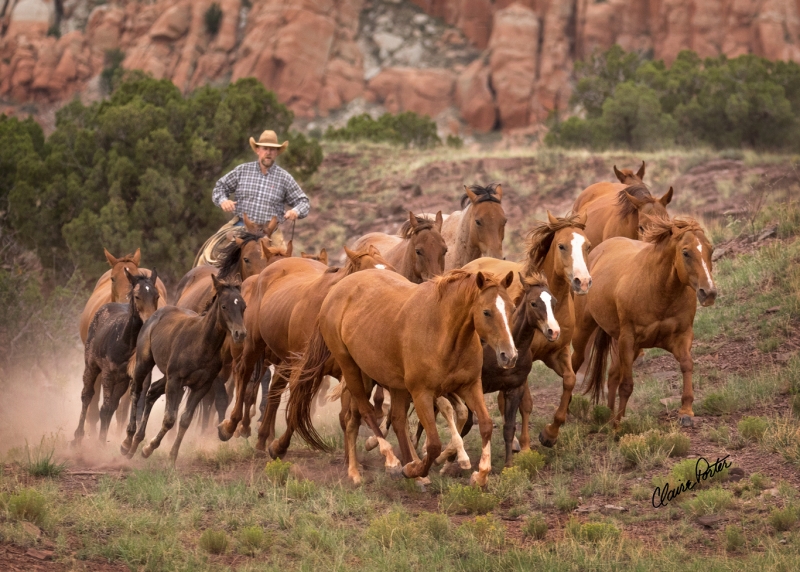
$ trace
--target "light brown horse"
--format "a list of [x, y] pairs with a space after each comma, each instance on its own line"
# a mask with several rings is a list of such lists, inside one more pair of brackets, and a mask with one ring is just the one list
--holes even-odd
[[595, 285], [588, 296], [577, 303], [576, 310], [577, 319], [572, 362], [574, 370], [581, 366], [589, 337], [597, 329], [586, 377], [586, 393], [591, 392], [596, 403], [602, 397], [606, 363], [613, 339], [615, 348], [608, 380], [608, 405], [614, 411], [616, 395], [619, 390], [619, 404], [614, 421], [615, 427], [624, 415], [627, 403], [633, 389], [632, 364], [640, 349], [658, 347], [670, 352], [679, 363], [683, 377], [682, 405], [679, 411], [681, 425], [692, 425], [693, 403], [691, 346], [693, 339], [693, 322], [698, 301], [704, 306], [713, 305], [717, 292], [712, 276], [712, 247], [701, 227], [694, 220], [666, 219], [653, 219], [644, 237], [645, 242], [618, 237], [607, 240], [592, 252], [588, 261]]
[[402, 468], [402, 475], [409, 478], [426, 477], [433, 462], [441, 450], [433, 409], [435, 397], [449, 393], [457, 393], [477, 415], [482, 439], [482, 451], [478, 471], [472, 474], [472, 482], [484, 487], [491, 469], [491, 444], [492, 422], [483, 399], [480, 379], [483, 356], [481, 338], [495, 350], [498, 364], [513, 368], [517, 355], [509, 327], [512, 304], [506, 289], [514, 276], [510, 274], [500, 281], [489, 275], [455, 270], [433, 280], [416, 285], [396, 274], [367, 269], [345, 278], [330, 290], [320, 309], [318, 330], [314, 333], [302, 358], [293, 368], [287, 420], [315, 448], [326, 449], [310, 420], [310, 402], [322, 381], [325, 367], [332, 356], [341, 369], [352, 401], [346, 432], [348, 475], [356, 484], [361, 482], [355, 447], [362, 415], [377, 438], [388, 469], [399, 468], [399, 462], [379, 428], [369, 396], [373, 380], [390, 391], [392, 403], [392, 422], [404, 459], [412, 458], [406, 417], [410, 396], [428, 437], [425, 459], [412, 461]]
[[[108, 250], [104, 249], [104, 254], [111, 268], [99, 278], [79, 318], [79, 332], [81, 340], [85, 345], [88, 335], [89, 327], [98, 310], [106, 303], [123, 303], [127, 302], [130, 284], [125, 274], [126, 269], [132, 276], [137, 274], [147, 277], [151, 276], [151, 270], [144, 268], [139, 268], [141, 253], [139, 248], [133, 255], [128, 254], [120, 258], [114, 257]], [[87, 421], [90, 427], [94, 427], [100, 419], [99, 405], [100, 397], [100, 391], [94, 391], [92, 400], [87, 409]], [[155, 284], [159, 294], [158, 307], [166, 306], [167, 292], [164, 284], [158, 277]], [[122, 399], [122, 406], [118, 408], [117, 422], [121, 426], [125, 422], [122, 413], [127, 408], [129, 396], [125, 394]]]
[[385, 260], [400, 274], [416, 284], [443, 274], [447, 246], [440, 232], [442, 227], [442, 212], [438, 212], [434, 221], [418, 217], [409, 211], [409, 220], [402, 225], [397, 236], [376, 232], [362, 236], [353, 243], [352, 250], [362, 251], [369, 245], [375, 246], [380, 252]]
[[465, 186], [465, 194], [460, 202], [462, 210], [451, 213], [443, 223], [441, 232], [448, 249], [445, 259], [445, 270], [460, 268], [472, 260], [483, 257], [503, 258], [503, 247], [504, 231], [507, 220], [501, 203], [503, 192], [500, 184], [491, 184], [485, 187], [477, 185]]
[[[246, 437], [250, 435], [250, 400], [255, 399], [255, 391], [248, 387], [254, 369], [264, 359], [277, 366], [287, 362], [293, 355], [302, 352], [313, 332], [322, 302], [331, 288], [348, 276], [361, 270], [373, 268], [395, 270], [373, 245], [369, 245], [359, 252], [344, 248], [348, 258], [345, 268], [330, 268], [316, 261], [300, 258], [289, 258], [272, 264], [258, 276], [244, 319], [248, 333], [241, 354], [237, 358], [234, 370], [236, 399], [230, 417], [218, 426], [219, 438], [224, 441], [230, 439], [240, 422], [239, 434]], [[266, 412], [260, 425], [257, 449], [264, 452], [267, 440], [273, 437], [277, 410], [282, 392], [286, 385], [286, 379], [280, 375], [280, 368], [276, 368]], [[284, 435], [287, 448], [291, 433], [288, 428]], [[331, 362], [328, 374], [337, 375]]]
[[[594, 280], [587, 267], [588, 252], [591, 245], [583, 231], [585, 215], [573, 215], [563, 218], [555, 217], [548, 212], [548, 222], [539, 222], [528, 234], [527, 255], [525, 262], [519, 263], [482, 258], [466, 266], [467, 271], [485, 270], [496, 274], [513, 271], [515, 278], [509, 289], [509, 294], [516, 299], [522, 296], [523, 288], [516, 273], [521, 270], [524, 276], [529, 277], [541, 271], [545, 276], [552, 295], [556, 302], [554, 312], [561, 331], [557, 341], [551, 342], [540, 332], [535, 333], [531, 346], [534, 361], [541, 360], [562, 378], [562, 396], [552, 424], [546, 426], [539, 435], [540, 443], [549, 447], [555, 445], [561, 425], [565, 422], [576, 378], [570, 359], [570, 345], [573, 335], [575, 320], [573, 296], [579, 297], [588, 294]], [[520, 439], [520, 443], [524, 451], [529, 448], [528, 428], [524, 422]], [[530, 413], [532, 400], [523, 396], [521, 408], [524, 420]]]
[[[577, 198], [573, 206], [573, 212], [579, 212], [583, 209], [585, 205], [606, 194], [617, 194], [621, 188], [619, 185], [609, 182], [599, 182], [591, 185], [582, 191]], [[623, 186], [635, 185], [644, 183], [643, 179], [645, 174], [645, 162], [643, 161], [641, 166], [637, 173], [633, 173], [632, 169], [626, 169], [618, 170], [614, 164], [613, 168], [614, 174]]]

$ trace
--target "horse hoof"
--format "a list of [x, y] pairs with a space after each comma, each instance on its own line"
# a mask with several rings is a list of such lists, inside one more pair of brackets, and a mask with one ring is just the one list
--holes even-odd
[[512, 443], [512, 451], [516, 453], [520, 452], [521, 451], [521, 447], [519, 442], [517, 438], [515, 436]]
[[370, 451], [374, 449], [378, 446], [378, 441], [376, 437], [374, 436], [370, 436], [372, 437], [367, 438], [364, 445], [365, 451]]
[[693, 427], [694, 425], [694, 420], [692, 416], [686, 415], [681, 415], [679, 420], [680, 426], [685, 427]]
[[392, 480], [399, 480], [405, 477], [404, 471], [402, 466], [390, 467], [386, 466], [386, 472]]
[[246, 439], [250, 437], [251, 433], [250, 428], [246, 428], [241, 426], [235, 431], [234, 436], [241, 438], [245, 438]]
[[227, 431], [223, 428], [223, 424], [218, 425], [218, 436], [220, 440], [224, 442], [229, 441], [233, 434]]
[[286, 450], [281, 447], [278, 440], [274, 440], [269, 446], [267, 450], [269, 455], [273, 459], [282, 458], [286, 454]]
[[551, 448], [556, 444], [558, 438], [552, 439], [546, 434], [544, 430], [542, 430], [539, 435], [539, 440], [542, 445], [546, 447]]
[[458, 466], [463, 470], [468, 470], [472, 468], [472, 464], [470, 460], [466, 459], [467, 460], [462, 460], [458, 461]]
[[472, 473], [470, 480], [470, 486], [476, 486], [480, 488], [485, 488], [488, 480], [486, 475], [481, 475], [481, 473], [477, 471]]
[[142, 457], [147, 458], [152, 454], [153, 450], [151, 446], [149, 445], [148, 445], [144, 447], [143, 448], [141, 452]]
[[130, 449], [130, 445], [127, 445], [123, 443], [124, 444], [120, 445], [120, 451], [123, 456], [126, 456], [128, 453]]

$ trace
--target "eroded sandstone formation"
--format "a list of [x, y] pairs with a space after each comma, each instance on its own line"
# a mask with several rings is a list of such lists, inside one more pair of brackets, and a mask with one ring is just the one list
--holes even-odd
[[[205, 84], [218, 84], [250, 76], [258, 78], [300, 117], [324, 116], [361, 97], [394, 112], [409, 110], [434, 116], [455, 108], [468, 128], [479, 131], [525, 127], [543, 120], [552, 109], [567, 105], [573, 61], [618, 42], [626, 50], [649, 51], [670, 63], [682, 48], [694, 49], [701, 56], [755, 54], [769, 58], [800, 61], [800, 3], [795, 0], [514, 0], [215, 0], [223, 12], [219, 29], [213, 36], [206, 29], [204, 18], [212, 0], [117, 0], [98, 5], [92, 0], [0, 0], [0, 97], [7, 110], [29, 103], [56, 105], [78, 94], [98, 93], [97, 78], [103, 70], [109, 50], [122, 50], [126, 69], [141, 69], [158, 78], [168, 78], [186, 92]], [[403, 23], [386, 11], [404, 9]], [[383, 9], [376, 25], [368, 15]]]

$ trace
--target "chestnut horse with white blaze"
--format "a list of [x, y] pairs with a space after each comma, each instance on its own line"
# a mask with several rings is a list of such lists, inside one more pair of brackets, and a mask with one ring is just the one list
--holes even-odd
[[503, 193], [501, 184], [492, 184], [484, 187], [477, 185], [465, 186], [465, 194], [460, 202], [463, 210], [454, 212], [447, 216], [442, 225], [441, 233], [447, 245], [447, 254], [445, 258], [445, 270], [460, 268], [472, 260], [483, 257], [503, 258], [503, 247], [504, 231], [507, 220], [501, 202]]
[[[570, 360], [570, 344], [572, 340], [575, 318], [573, 296], [578, 297], [588, 294], [594, 280], [587, 267], [588, 252], [591, 245], [583, 231], [585, 215], [571, 215], [565, 218], [555, 217], [548, 212], [548, 222], [538, 222], [528, 234], [526, 262], [518, 263], [482, 258], [464, 267], [469, 271], [485, 270], [496, 274], [513, 271], [515, 278], [508, 292], [516, 300], [523, 292], [517, 273], [521, 271], [523, 276], [530, 277], [540, 272], [545, 275], [554, 304], [554, 316], [560, 327], [560, 335], [556, 341], [548, 341], [541, 332], [536, 332], [530, 345], [534, 360], [541, 360], [562, 378], [562, 396], [552, 422], [541, 431], [539, 439], [543, 445], [550, 447], [555, 444], [561, 426], [565, 422], [576, 379]], [[526, 421], [532, 409], [532, 400], [528, 389], [523, 396], [521, 407], [523, 423], [520, 441], [523, 451], [529, 448], [528, 426]]]
[[480, 377], [483, 358], [481, 338], [495, 350], [498, 363], [503, 367], [513, 367], [518, 356], [509, 327], [512, 305], [506, 289], [514, 277], [510, 272], [501, 282], [490, 275], [454, 270], [433, 280], [417, 285], [396, 274], [373, 270], [366, 270], [347, 277], [331, 289], [320, 308], [318, 329], [313, 335], [303, 356], [293, 367], [290, 382], [291, 391], [287, 419], [313, 448], [326, 449], [310, 420], [310, 402], [322, 381], [325, 365], [332, 356], [341, 369], [352, 401], [346, 431], [348, 475], [357, 485], [361, 480], [355, 446], [362, 415], [378, 440], [380, 451], [385, 456], [387, 469], [400, 471], [399, 462], [378, 426], [368, 393], [373, 380], [390, 391], [392, 403], [392, 421], [404, 459], [412, 459], [406, 416], [410, 397], [428, 436], [425, 459], [411, 461], [401, 469], [406, 478], [426, 477], [434, 460], [442, 452], [433, 409], [435, 397], [449, 393], [458, 394], [477, 415], [482, 439], [482, 451], [478, 471], [472, 474], [472, 482], [485, 486], [491, 467], [491, 444], [492, 422], [484, 403]]
[[619, 390], [619, 404], [614, 420], [615, 427], [624, 415], [627, 403], [633, 389], [632, 364], [641, 349], [656, 347], [669, 351], [679, 363], [683, 377], [682, 403], [679, 413], [681, 425], [689, 426], [693, 423], [692, 357], [693, 325], [698, 300], [704, 306], [712, 306], [718, 293], [712, 277], [712, 247], [701, 227], [692, 219], [652, 219], [642, 242], [619, 237], [606, 240], [590, 254], [589, 263], [594, 282], [591, 293], [576, 304], [576, 327], [572, 365], [576, 369], [581, 366], [590, 336], [596, 331], [586, 376], [586, 393], [591, 392], [596, 403], [602, 396], [607, 356], [612, 353], [612, 360], [608, 380], [608, 406], [614, 411], [616, 395]]

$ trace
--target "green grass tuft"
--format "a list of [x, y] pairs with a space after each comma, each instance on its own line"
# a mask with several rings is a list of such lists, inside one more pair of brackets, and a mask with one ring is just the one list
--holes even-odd
[[612, 416], [613, 412], [608, 406], [604, 405], [596, 405], [592, 411], [592, 420], [596, 423], [601, 425], [609, 422]]
[[200, 548], [211, 554], [219, 555], [225, 553], [229, 543], [227, 535], [224, 531], [218, 530], [206, 529], [201, 535], [199, 539], [199, 544]]
[[43, 436], [38, 447], [31, 449], [26, 441], [24, 449], [25, 453], [24, 467], [29, 474], [33, 476], [50, 477], [57, 477], [61, 475], [66, 467], [66, 462], [57, 463], [53, 461], [55, 446], [54, 444], [46, 445], [44, 436]]
[[484, 493], [476, 487], [455, 484], [449, 488], [442, 496], [440, 500], [440, 505], [443, 511], [449, 513], [484, 514], [489, 512], [495, 508], [499, 502], [498, 497], [493, 494], [488, 493]]
[[546, 536], [548, 529], [547, 523], [546, 522], [541, 514], [535, 514], [526, 519], [522, 527], [522, 531], [525, 536], [531, 537], [537, 540], [543, 540]]
[[528, 475], [529, 479], [533, 480], [537, 477], [546, 464], [546, 457], [537, 451], [531, 450], [517, 454], [514, 459], [514, 466], [519, 467], [525, 471]]
[[258, 526], [249, 526], [240, 530], [238, 536], [238, 549], [240, 553], [251, 556], [255, 556], [264, 550], [268, 549], [270, 544], [269, 539], [262, 528]]
[[716, 514], [732, 506], [734, 502], [733, 496], [731, 492], [721, 488], [716, 487], [710, 489], [698, 491], [693, 499], [688, 500], [681, 504], [682, 508], [695, 516], [701, 516], [709, 514]]
[[280, 459], [275, 459], [265, 464], [264, 474], [270, 482], [277, 486], [282, 486], [286, 483], [292, 463], [283, 461]]
[[504, 468], [502, 472], [497, 479], [493, 479], [490, 485], [490, 491], [503, 501], [507, 500], [513, 503], [520, 503], [524, 498], [526, 492], [530, 489], [531, 485], [529, 475], [526, 470], [518, 466]]
[[583, 420], [587, 420], [591, 407], [591, 403], [589, 399], [581, 395], [573, 395], [569, 407], [569, 413], [579, 419]]
[[745, 537], [740, 526], [730, 525], [725, 528], [726, 550], [730, 552], [735, 552], [742, 548], [745, 544]]
[[792, 528], [798, 519], [798, 510], [792, 506], [788, 506], [782, 509], [774, 509], [769, 516], [769, 524], [777, 531], [786, 531]]
[[768, 428], [769, 424], [768, 420], [762, 417], [758, 417], [746, 416], [740, 420], [737, 427], [739, 432], [744, 438], [754, 442], [758, 442], [762, 440]]
[[41, 493], [33, 489], [26, 488], [18, 491], [17, 493], [10, 495], [7, 504], [9, 513], [14, 518], [39, 524], [43, 523], [47, 515], [46, 499]]

